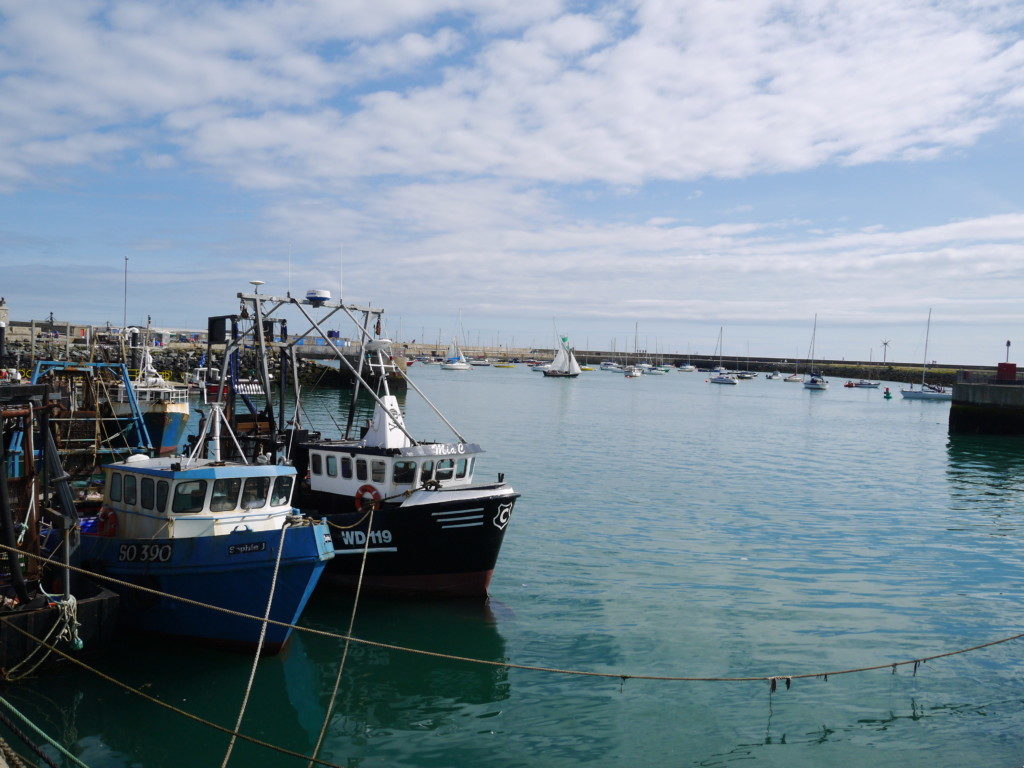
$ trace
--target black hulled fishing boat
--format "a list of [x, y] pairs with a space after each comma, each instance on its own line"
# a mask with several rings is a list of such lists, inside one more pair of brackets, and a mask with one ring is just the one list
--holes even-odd
[[[380, 337], [383, 310], [332, 301], [326, 291], [310, 291], [305, 299], [240, 293], [242, 316], [254, 319], [252, 334], [262, 352], [260, 373], [269, 385], [272, 350], [278, 361], [279, 402], [276, 415], [270, 397], [255, 420], [269, 426], [251, 450], [267, 454], [268, 460], [294, 463], [300, 480], [294, 502], [305, 514], [328, 519], [336, 555], [328, 564], [322, 583], [352, 588], [361, 576], [364, 591], [419, 596], [485, 596], [518, 493], [499, 474], [494, 482], [479, 482], [475, 466], [483, 448], [465, 439], [406, 374], [403, 366], [395, 366], [391, 341]], [[312, 334], [319, 335], [353, 377], [354, 387], [335, 439], [303, 429], [297, 378], [286, 373], [296, 365], [295, 346]], [[383, 372], [393, 369], [452, 432], [450, 441], [425, 441], [414, 437], [407, 428], [400, 403]], [[297, 310], [310, 325], [308, 333], [293, 338], [285, 332], [274, 332], [275, 312], [288, 305]], [[323, 331], [322, 323], [339, 312], [351, 320], [358, 335], [343, 354], [335, 337]], [[293, 411], [286, 429], [284, 383], [290, 377], [295, 391]], [[373, 401], [371, 417], [362, 425], [357, 417], [360, 397]], [[358, 355], [351, 354], [353, 345], [358, 345]]]

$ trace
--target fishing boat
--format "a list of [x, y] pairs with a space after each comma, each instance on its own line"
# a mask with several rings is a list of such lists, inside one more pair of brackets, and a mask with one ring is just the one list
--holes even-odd
[[626, 378], [638, 378], [642, 376], [641, 370], [633, 366], [629, 366], [625, 369], [624, 374]]
[[809, 355], [809, 374], [804, 380], [803, 384], [805, 389], [811, 390], [822, 391], [828, 389], [829, 383], [821, 374], [814, 372], [813, 362], [815, 356], [816, 326], [817, 316], [815, 313]]
[[[138, 454], [105, 466], [104, 500], [97, 514], [83, 519], [77, 558], [82, 568], [169, 595], [165, 596], [114, 585], [121, 597], [121, 622], [131, 629], [245, 650], [255, 648], [261, 641], [262, 622], [209, 609], [208, 605], [288, 624], [296, 623], [334, 550], [327, 524], [300, 515], [291, 502], [297, 472], [293, 466], [222, 461], [220, 455], [222, 412], [220, 403], [213, 404], [190, 456], [151, 458]], [[290, 627], [268, 623], [261, 650], [266, 653], [278, 652], [288, 640]], [[211, 449], [206, 460], [196, 456], [206, 441]]]
[[[118, 596], [95, 581], [70, 571], [70, 553], [77, 537], [78, 517], [68, 474], [63, 466], [48, 418], [56, 410], [49, 386], [0, 382], [0, 446], [4, 447], [0, 463], [0, 542], [7, 548], [0, 556], [0, 670], [5, 683], [24, 678], [61, 660], [61, 654], [80, 656], [101, 651], [112, 638], [118, 610]], [[39, 641], [55, 646], [61, 653], [54, 654]]]
[[562, 378], [574, 378], [580, 375], [581, 369], [568, 342], [568, 337], [563, 336], [559, 337], [560, 344], [553, 360], [547, 369], [542, 371], [545, 377]]
[[[417, 439], [406, 425], [402, 406], [385, 377], [372, 381], [359, 373], [388, 358], [393, 342], [379, 336], [383, 309], [359, 307], [323, 297], [323, 291], [315, 301], [250, 293], [238, 295], [249, 316], [279, 323], [273, 313], [288, 310], [301, 313], [311, 326], [305, 335], [319, 334], [354, 378], [353, 392], [342, 406], [336, 435], [325, 435], [302, 428], [301, 390], [294, 388], [289, 399], [281, 391], [275, 418], [273, 404], [267, 404], [269, 427], [261, 435], [248, 438], [246, 453], [269, 454], [272, 463], [290, 462], [300, 478], [294, 504], [310, 517], [329, 520], [335, 555], [324, 572], [323, 587], [348, 591], [361, 584], [364, 591], [382, 594], [429, 597], [485, 597], [518, 494], [499, 473], [496, 479], [481, 479], [476, 464], [484, 449], [466, 439], [403, 370], [407, 396], [416, 395], [453, 434], [447, 441]], [[346, 358], [313, 316], [322, 309], [326, 313], [343, 312], [352, 321], [368, 364]], [[285, 359], [292, 354], [300, 337], [258, 345], [260, 373], [269, 368], [269, 350]], [[373, 403], [368, 420], [361, 419], [367, 399]], [[290, 418], [281, 415], [286, 407], [294, 408]]]
[[454, 338], [448, 349], [445, 360], [440, 366], [442, 370], [458, 370], [463, 371], [472, 369], [472, 367], [463, 355], [457, 342]]
[[[190, 417], [189, 386], [182, 384], [175, 384], [164, 379], [154, 367], [149, 349], [142, 351], [142, 358], [136, 378], [130, 383], [145, 424], [154, 455], [169, 455], [177, 453], [181, 447], [185, 430]], [[114, 400], [114, 413], [123, 417], [131, 415], [130, 395], [127, 383], [119, 383]]]
[[924, 359], [922, 369], [920, 389], [915, 389], [913, 383], [906, 389], [901, 389], [901, 395], [904, 399], [915, 400], [952, 401], [952, 391], [947, 388], [937, 385], [927, 384], [925, 380], [928, 364], [928, 348], [930, 333], [930, 322], [932, 311], [929, 307], [924, 348]]
[[600, 370], [605, 371], [623, 372], [623, 367], [617, 363], [612, 361], [602, 361], [599, 366]]

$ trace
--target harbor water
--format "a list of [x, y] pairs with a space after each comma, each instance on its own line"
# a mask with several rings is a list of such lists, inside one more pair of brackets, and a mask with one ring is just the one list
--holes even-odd
[[[489, 451], [478, 461], [477, 478], [505, 477], [523, 495], [514, 510], [487, 603], [361, 600], [354, 631], [361, 638], [493, 661], [624, 674], [717, 677], [791, 675], [887, 664], [970, 646], [1023, 631], [1024, 441], [947, 436], [948, 403], [885, 401], [880, 390], [844, 389], [837, 380], [826, 393], [762, 378], [726, 388], [707, 384], [703, 373], [633, 378], [595, 370], [572, 380], [546, 378], [523, 367], [452, 372], [415, 364], [415, 379], [468, 439]], [[321, 759], [362, 768], [469, 766], [928, 766], [1012, 766], [1024, 763], [1024, 639], [911, 667], [797, 680], [773, 692], [762, 682], [670, 682], [582, 677], [488, 666], [359, 645], [352, 646]], [[137, 697], [86, 671], [68, 666], [6, 690], [5, 696], [93, 768], [220, 766], [228, 737]], [[244, 655], [128, 636], [94, 662], [103, 672], [201, 717], [231, 728], [238, 713], [252, 660]], [[342, 648], [337, 640], [297, 632], [285, 654], [261, 660], [242, 732], [301, 753], [311, 753], [326, 710]], [[314, 628], [345, 632], [352, 599], [319, 592], [302, 620]], [[317, 390], [305, 402], [306, 413], [325, 433], [335, 435], [339, 390]], [[306, 762], [240, 742], [230, 764], [302, 766]], [[417, 437], [447, 439], [444, 426], [410, 394], [407, 420]]]

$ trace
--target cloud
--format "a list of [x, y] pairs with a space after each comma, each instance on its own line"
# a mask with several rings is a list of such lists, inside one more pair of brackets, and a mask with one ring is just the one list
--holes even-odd
[[1013, 32], [1024, 10], [1012, 2], [865, 1], [845, 4], [784, 0], [607, 3], [569, 14], [555, 2], [515, 4], [486, 0], [154, 4], [53, 0], [43, 3], [5, 3], [0, 36], [0, 140], [0, 178], [10, 187], [33, 177], [33, 169], [104, 161], [155, 141], [178, 146], [185, 159], [216, 170], [242, 186], [334, 189], [351, 179], [393, 174], [487, 176], [537, 183], [601, 182], [611, 185], [640, 185], [652, 180], [692, 180], [895, 160], [922, 161], [970, 143], [1019, 115], [1024, 77], [1024, 46]]

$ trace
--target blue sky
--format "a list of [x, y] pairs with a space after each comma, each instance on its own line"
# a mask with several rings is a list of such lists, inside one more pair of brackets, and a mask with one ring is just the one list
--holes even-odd
[[1023, 5], [995, 0], [834, 3], [823, 0], [712, 0], [510, 4], [503, 0], [392, 0], [369, 2], [153, 2], [54, 0], [26, 3], [0, 0], [0, 288], [17, 318], [56, 316], [99, 323], [120, 320], [124, 256], [130, 257], [130, 321], [193, 327], [234, 308], [234, 293], [254, 278], [283, 293], [290, 259], [294, 290], [323, 286], [337, 291], [343, 261], [345, 299], [383, 305], [405, 338], [453, 334], [460, 308], [468, 337], [546, 344], [553, 319], [580, 346], [631, 345], [635, 322], [647, 347], [709, 352], [724, 325], [727, 354], [806, 355], [813, 315], [819, 315], [818, 352], [828, 357], [879, 357], [881, 339], [891, 339], [890, 357], [920, 360], [927, 309], [934, 308], [930, 358], [967, 363], [994, 362], [1022, 327], [1024, 196], [1020, 183], [1024, 94]]

